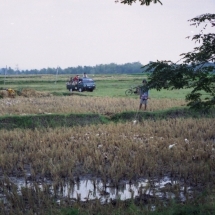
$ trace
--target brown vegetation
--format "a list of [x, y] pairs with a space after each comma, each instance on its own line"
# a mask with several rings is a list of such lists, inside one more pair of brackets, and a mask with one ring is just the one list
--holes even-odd
[[[152, 178], [167, 175], [175, 178], [179, 178], [196, 185], [201, 184], [205, 184], [209, 185], [214, 182], [215, 161], [215, 150], [214, 119], [172, 119], [154, 122], [148, 121], [134, 125], [131, 123], [115, 124], [69, 128], [64, 128], [40, 130], [23, 130], [17, 129], [12, 131], [2, 130], [0, 132], [1, 151], [0, 160], [1, 171], [5, 174], [10, 175], [24, 176], [29, 171], [33, 180], [39, 177], [50, 177], [54, 180], [60, 181], [64, 178], [72, 179], [78, 176], [89, 174], [100, 177], [104, 180], [111, 179], [114, 184], [118, 183], [120, 179], [132, 179], [140, 177]], [[175, 144], [170, 150], [169, 146]]]
[[36, 90], [28, 88], [26, 88], [24, 89], [20, 92], [20, 96], [27, 97], [37, 97], [35, 98], [42, 97], [48, 97], [53, 95], [47, 92], [36, 91]]
[[[122, 112], [127, 111], [135, 111], [138, 109], [139, 101], [138, 99], [128, 98], [120, 98], [98, 97], [89, 97], [69, 96], [65, 97], [49, 96], [43, 93], [31, 91], [24, 91], [23, 95], [30, 98], [17, 97], [13, 99], [8, 98], [0, 99], [0, 115], [16, 114], [17, 115], [28, 114], [51, 113], [88, 113], [109, 114], [113, 114]], [[149, 111], [161, 110], [184, 105], [185, 101], [184, 100], [162, 99], [149, 99]], [[31, 96], [34, 95], [34, 97]]]

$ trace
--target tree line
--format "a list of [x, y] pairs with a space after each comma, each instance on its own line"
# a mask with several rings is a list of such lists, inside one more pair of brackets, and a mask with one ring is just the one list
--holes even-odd
[[81, 74], [85, 73], [90, 74], [130, 74], [141, 73], [142, 71], [141, 67], [144, 66], [139, 62], [135, 62], [131, 63], [128, 63], [119, 65], [119, 64], [112, 63], [108, 64], [102, 64], [94, 66], [84, 66], [70, 67], [63, 69], [59, 67], [57, 68], [45, 68], [38, 70], [39, 69], [23, 70], [12, 69], [11, 67], [5, 68], [1, 68], [0, 70], [0, 74], [3, 75], [19, 75], [40, 74], [57, 74], [55, 73], [62, 74]]

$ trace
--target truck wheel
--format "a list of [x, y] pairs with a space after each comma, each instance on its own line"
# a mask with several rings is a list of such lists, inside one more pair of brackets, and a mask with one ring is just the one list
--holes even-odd
[[81, 92], [83, 91], [82, 88], [79, 88], [78, 91]]
[[72, 92], [73, 91], [72, 88], [68, 91]]

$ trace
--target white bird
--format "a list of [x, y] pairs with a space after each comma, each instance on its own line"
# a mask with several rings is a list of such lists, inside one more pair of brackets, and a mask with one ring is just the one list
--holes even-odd
[[189, 140], [185, 138], [184, 142], [185, 140], [185, 143], [189, 144]]
[[136, 124], [137, 122], [137, 120], [133, 120], [133, 124]]
[[178, 143], [175, 143], [168, 146], [170, 147], [167, 148], [171, 149]]

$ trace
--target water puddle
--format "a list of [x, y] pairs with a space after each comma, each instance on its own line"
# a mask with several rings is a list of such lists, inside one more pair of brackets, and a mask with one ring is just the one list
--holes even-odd
[[[176, 181], [172, 181], [169, 177], [165, 177], [160, 180], [154, 180], [140, 179], [132, 183], [128, 181], [122, 181], [117, 187], [110, 184], [112, 183], [103, 184], [102, 180], [98, 179], [94, 180], [84, 179], [74, 182], [62, 182], [59, 184], [54, 183], [48, 180], [43, 180], [45, 181], [39, 183], [27, 181], [23, 178], [10, 177], [9, 179], [11, 183], [17, 186], [17, 190], [21, 195], [20, 191], [22, 187], [34, 187], [36, 183], [41, 190], [43, 190], [48, 187], [51, 193], [59, 199], [58, 202], [60, 202], [60, 199], [66, 197], [72, 200], [77, 201], [85, 201], [99, 199], [103, 203], [107, 203], [115, 199], [125, 200], [128, 199], [137, 198], [142, 195], [146, 195], [151, 198], [168, 199], [172, 199], [174, 198], [180, 201], [187, 201], [188, 195], [186, 194], [192, 195], [192, 191], [190, 187], [185, 187], [182, 182]], [[4, 198], [4, 194], [0, 194], [0, 199]]]

